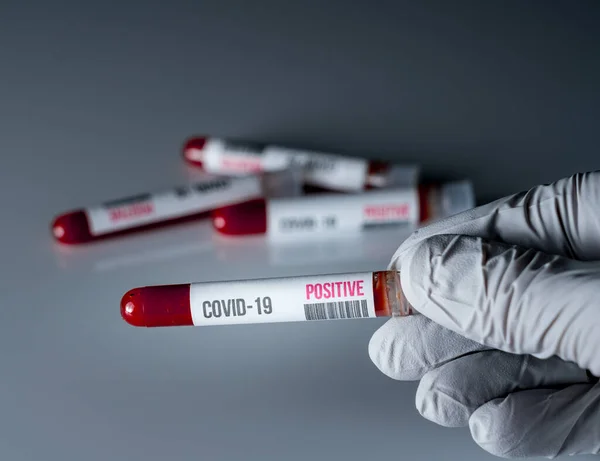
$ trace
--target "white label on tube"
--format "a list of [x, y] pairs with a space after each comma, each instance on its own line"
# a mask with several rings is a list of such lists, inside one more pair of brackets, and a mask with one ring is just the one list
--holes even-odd
[[265, 148], [265, 154], [275, 158], [291, 158], [294, 163], [301, 165], [304, 169], [304, 179], [307, 184], [335, 190], [350, 192], [363, 190], [366, 182], [369, 166], [369, 162], [363, 159], [310, 151], [305, 151], [275, 146]]
[[308, 276], [273, 279], [234, 281], [192, 284], [190, 288], [190, 304], [193, 322], [196, 326], [213, 325], [287, 322], [311, 320], [346, 319], [376, 317], [373, 295], [372, 273], [359, 273]]
[[267, 231], [270, 238], [276, 240], [301, 237], [336, 235], [361, 231], [365, 226], [400, 224], [418, 224], [419, 210], [418, 192], [413, 188], [401, 188], [347, 195], [335, 194], [323, 194], [292, 199], [272, 199], [267, 202]]
[[110, 202], [98, 207], [90, 208], [85, 210], [87, 215], [91, 233], [96, 236], [108, 233], [163, 221], [212, 210], [219, 207], [261, 197], [262, 193], [261, 180], [259, 176], [248, 176], [236, 178], [222, 178], [210, 179], [190, 185], [177, 188], [157, 194], [146, 194]]
[[276, 146], [268, 146], [264, 148], [257, 144], [216, 139], [209, 139], [203, 149], [202, 159], [205, 172], [235, 175], [257, 172], [277, 171], [288, 168], [292, 163], [301, 166], [304, 171], [304, 180], [307, 184], [340, 191], [350, 192], [363, 190], [367, 177], [369, 164], [368, 160], [324, 153], [299, 150]]
[[289, 164], [289, 158], [284, 156], [276, 155], [272, 155], [265, 152], [262, 146], [252, 143], [232, 141], [217, 139], [209, 139], [204, 147], [203, 154], [203, 167], [206, 172], [234, 175], [253, 173], [267, 171], [273, 171], [285, 169]]

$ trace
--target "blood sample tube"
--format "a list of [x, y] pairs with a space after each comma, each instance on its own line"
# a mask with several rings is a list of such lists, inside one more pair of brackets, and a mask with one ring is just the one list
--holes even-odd
[[469, 180], [439, 185], [420, 186], [415, 188], [404, 188], [380, 190], [354, 194], [324, 194], [294, 198], [257, 199], [240, 204], [217, 209], [212, 212], [213, 226], [219, 232], [228, 236], [266, 234], [275, 239], [334, 235], [365, 230], [371, 227], [386, 225], [413, 225], [449, 216], [474, 207], [473, 191]]
[[393, 271], [322, 275], [248, 280], [140, 287], [128, 291], [121, 299], [121, 315], [126, 322], [137, 327], [190, 326], [200, 326], [344, 319], [352, 319], [411, 315], [416, 313], [407, 301], [401, 288], [399, 272]]
[[354, 192], [372, 188], [414, 185], [418, 180], [419, 169], [414, 165], [394, 165], [389, 163], [327, 153], [293, 149], [285, 147], [206, 137], [196, 137], [188, 140], [183, 146], [183, 156], [186, 161], [211, 173], [234, 175], [262, 171], [273, 171], [286, 168], [291, 164], [302, 166], [304, 173], [304, 181], [310, 191], [330, 190], [344, 192]]
[[210, 216], [209, 212], [216, 208], [262, 197], [277, 196], [291, 196], [301, 193], [299, 176], [292, 170], [283, 170], [277, 172], [231, 178], [221, 177], [213, 177], [188, 185], [157, 193], [148, 193], [109, 202], [100, 205], [72, 211], [62, 214], [55, 218], [51, 225], [51, 233], [57, 241], [67, 244], [79, 244], [133, 232], [141, 231]]

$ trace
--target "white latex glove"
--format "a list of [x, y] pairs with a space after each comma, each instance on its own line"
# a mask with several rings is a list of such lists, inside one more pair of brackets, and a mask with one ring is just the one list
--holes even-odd
[[556, 456], [566, 454], [598, 454], [600, 450], [600, 384], [590, 373], [600, 377], [600, 172], [578, 175], [488, 204], [420, 229], [401, 245], [392, 259], [390, 269], [401, 271], [401, 282], [407, 299], [421, 315], [390, 320], [374, 334], [369, 346], [370, 358], [383, 373], [397, 380], [420, 380], [416, 398], [417, 408], [424, 417], [443, 426], [468, 426], [475, 441], [488, 452], [503, 457]]

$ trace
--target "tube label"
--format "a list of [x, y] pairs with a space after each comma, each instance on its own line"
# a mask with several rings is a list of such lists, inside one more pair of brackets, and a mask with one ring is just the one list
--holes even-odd
[[289, 164], [289, 157], [281, 155], [274, 155], [266, 153], [262, 145], [246, 142], [241, 142], [217, 139], [209, 139], [206, 144], [203, 150], [203, 166], [206, 172], [234, 175], [241, 175], [251, 173], [282, 170], [286, 168]]
[[364, 189], [368, 172], [369, 164], [368, 160], [324, 153], [299, 150], [276, 146], [270, 146], [265, 149], [265, 155], [273, 158], [282, 157], [304, 168], [304, 180], [306, 184], [345, 192], [360, 191]]
[[300, 166], [303, 170], [304, 183], [311, 185], [336, 190], [349, 192], [363, 190], [367, 178], [369, 163], [364, 159], [348, 157], [332, 154], [299, 150], [276, 146], [264, 146], [257, 144], [216, 139], [209, 139], [203, 149], [202, 154], [203, 166], [206, 172], [234, 175], [282, 170], [292, 166]]
[[194, 326], [212, 325], [287, 322], [311, 320], [346, 319], [376, 317], [374, 303], [372, 273], [358, 273], [309, 276], [255, 280], [249, 280], [191, 284], [190, 289], [190, 305]]
[[91, 234], [96, 236], [108, 233], [209, 211], [215, 208], [261, 197], [262, 193], [261, 180], [260, 176], [248, 176], [236, 178], [221, 178], [209, 179], [187, 186], [156, 194], [146, 194], [109, 202], [97, 207], [86, 209]]
[[340, 195], [336, 194], [321, 194], [317, 196], [307, 196], [290, 200], [275, 198], [267, 201], [267, 231], [270, 239], [281, 240], [288, 238], [307, 237], [311, 236], [320, 237], [331, 235], [338, 236], [342, 234], [358, 232], [366, 227], [375, 226], [401, 224], [417, 224], [419, 219], [419, 210], [418, 191], [412, 188], [388, 189], [384, 191], [371, 191], [359, 194]]

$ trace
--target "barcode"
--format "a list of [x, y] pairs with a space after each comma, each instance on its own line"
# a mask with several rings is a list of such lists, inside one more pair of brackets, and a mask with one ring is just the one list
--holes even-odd
[[306, 320], [318, 320], [343, 319], [364, 318], [369, 316], [367, 300], [361, 300], [344, 301], [323, 303], [304, 304], [305, 316]]

